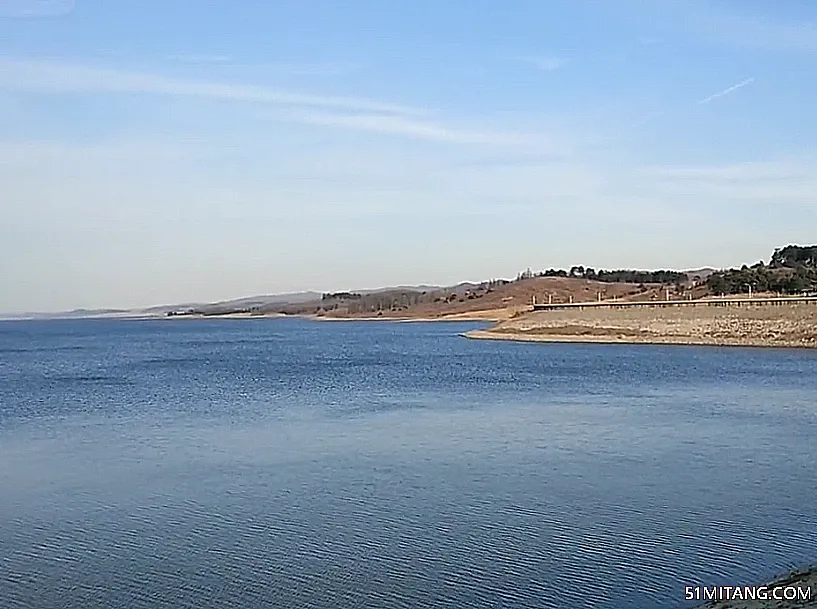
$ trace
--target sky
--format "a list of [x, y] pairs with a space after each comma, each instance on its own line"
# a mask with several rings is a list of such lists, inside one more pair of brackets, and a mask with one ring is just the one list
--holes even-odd
[[511, 277], [528, 267], [663, 268], [727, 267], [769, 258], [775, 246], [817, 243], [817, 78], [817, 4], [811, 0], [519, 0], [452, 2], [433, 0], [223, 0], [0, 0], [0, 312], [20, 312], [198, 302], [303, 290], [327, 291]]

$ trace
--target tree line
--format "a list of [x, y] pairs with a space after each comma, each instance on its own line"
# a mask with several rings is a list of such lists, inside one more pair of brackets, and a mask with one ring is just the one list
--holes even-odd
[[595, 270], [595, 268], [578, 265], [572, 267], [568, 270], [551, 268], [534, 274], [530, 269], [518, 274], [517, 280], [523, 280], [538, 277], [553, 277], [576, 278], [609, 283], [660, 284], [666, 285], [679, 283], [687, 280], [686, 273], [669, 270], [661, 270], [649, 271], [622, 269], [616, 270]]
[[707, 280], [707, 285], [710, 291], [717, 294], [737, 294], [750, 292], [774, 292], [788, 295], [817, 292], [817, 246], [804, 246], [790, 245], [775, 250], [767, 265], [763, 260], [751, 266], [744, 265], [739, 269], [730, 269], [714, 273]]

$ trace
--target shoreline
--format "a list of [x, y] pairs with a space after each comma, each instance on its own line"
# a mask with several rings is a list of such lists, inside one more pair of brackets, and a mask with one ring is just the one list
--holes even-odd
[[298, 319], [320, 322], [381, 322], [404, 323], [455, 322], [480, 322], [478, 327], [459, 334], [467, 339], [547, 343], [653, 345], [817, 349], [817, 303], [767, 307], [645, 308], [526, 311], [510, 308], [448, 313], [443, 315], [367, 315], [363, 316], [269, 313], [260, 314], [246, 312], [215, 315], [172, 315], [150, 314], [89, 316], [81, 319], [157, 320], [250, 319]]
[[322, 322], [397, 322], [401, 323], [424, 322], [469, 322], [501, 323], [505, 318], [495, 315], [485, 316], [462, 314], [455, 314], [433, 317], [336, 317], [301, 314], [282, 314], [278, 313], [262, 314], [230, 313], [221, 315], [206, 315], [190, 314], [178, 315], [150, 314], [140, 314], [109, 316], [83, 316], [71, 317], [67, 316], [41, 317], [18, 317], [0, 318], [1, 322], [48, 321], [99, 321], [110, 320], [133, 321], [210, 320], [297, 319]]
[[817, 564], [801, 569], [796, 569], [757, 586], [748, 586], [752, 588], [759, 588], [764, 587], [770, 590], [781, 587], [793, 587], [802, 590], [810, 589], [810, 597], [806, 600], [778, 600], [771, 598], [764, 599], [726, 600], [718, 600], [710, 601], [695, 606], [695, 609], [793, 609], [817, 609]]
[[740, 347], [752, 348], [817, 349], [817, 345], [794, 342], [774, 342], [741, 338], [729, 339], [698, 340], [689, 338], [671, 336], [661, 336], [639, 339], [632, 337], [564, 335], [555, 334], [549, 335], [538, 335], [521, 332], [498, 331], [492, 330], [472, 330], [459, 335], [472, 340], [489, 340], [528, 343], [571, 344], [642, 345], [673, 346]]
[[308, 315], [299, 315], [285, 316], [294, 318], [307, 319], [313, 321], [346, 322], [364, 321], [369, 322], [398, 322], [402, 323], [425, 322], [486, 322], [499, 323], [504, 320], [496, 316], [486, 317], [468, 316], [456, 314], [433, 317], [331, 317]]
[[565, 343], [640, 344], [738, 347], [817, 348], [817, 302], [769, 306], [662, 308], [601, 308], [538, 310], [501, 322], [489, 328], [466, 333], [468, 338], [536, 342]]

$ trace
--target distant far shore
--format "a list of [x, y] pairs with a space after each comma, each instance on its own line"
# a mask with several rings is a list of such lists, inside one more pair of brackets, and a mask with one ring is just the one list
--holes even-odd
[[817, 348], [817, 303], [778, 305], [777, 306], [630, 308], [568, 309], [536, 311], [502, 322], [486, 330], [477, 330], [465, 333], [468, 338], [533, 342], [606, 343], [805, 348]]
[[302, 319], [314, 321], [341, 322], [369, 321], [388, 322], [432, 322], [455, 321], [481, 321], [497, 323], [508, 319], [521, 308], [502, 308], [500, 309], [490, 309], [433, 315], [407, 315], [389, 311], [382, 315], [363, 315], [313, 314], [299, 313], [295, 314], [243, 312], [211, 314], [190, 313], [167, 315], [134, 316], [130, 318], [151, 319], [189, 319], [193, 320], [212, 319]]
[[389, 315], [385, 316], [334, 316], [303, 314], [265, 313], [187, 314], [170, 315], [162, 314], [136, 314], [68, 316], [53, 315], [49, 316], [30, 316], [0, 317], [0, 321], [52, 321], [111, 320], [134, 321], [195, 320], [204, 320], [289, 319], [303, 319], [313, 321], [342, 322], [368, 321], [383, 322], [431, 322], [472, 321], [499, 322], [509, 316], [504, 311], [480, 311], [469, 313], [422, 317]]
[[306, 319], [321, 321], [383, 321], [416, 322], [459, 321], [472, 321], [499, 322], [510, 318], [514, 311], [509, 309], [490, 309], [431, 316], [399, 315], [390, 314], [381, 316], [342, 316], [320, 315], [301, 315], [297, 316]]
[[637, 344], [797, 348], [817, 348], [817, 302], [794, 302], [774, 305], [710, 306], [656, 306], [620, 307], [616, 306], [563, 308], [534, 310], [529, 307], [513, 307], [455, 312], [439, 315], [406, 315], [396, 311], [388, 311], [376, 316], [351, 315], [238, 312], [219, 314], [120, 314], [79, 317], [67, 317], [62, 319], [175, 320], [262, 319], [304, 319], [318, 321], [446, 322], [467, 321], [494, 322], [492, 327], [464, 332], [466, 338], [529, 342], [566, 343]]

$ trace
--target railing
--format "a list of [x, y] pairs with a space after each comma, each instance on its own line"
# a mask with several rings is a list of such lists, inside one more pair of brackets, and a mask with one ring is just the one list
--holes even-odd
[[731, 306], [803, 304], [808, 303], [817, 304], [817, 296], [797, 297], [747, 298], [718, 298], [687, 300], [672, 300], [630, 301], [608, 300], [597, 301], [541, 304], [534, 301], [532, 309], [537, 311], [545, 310], [597, 308], [665, 307], [716, 306]]

